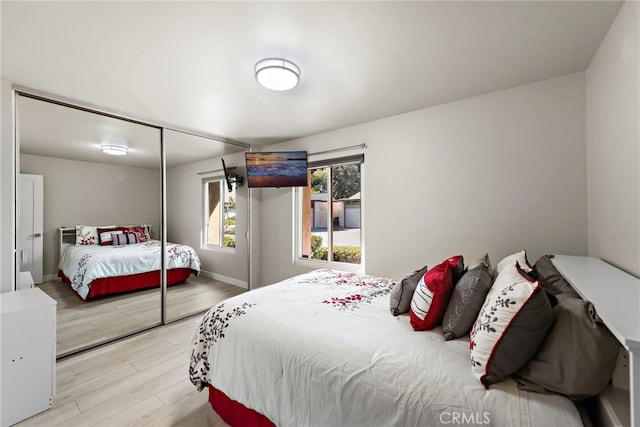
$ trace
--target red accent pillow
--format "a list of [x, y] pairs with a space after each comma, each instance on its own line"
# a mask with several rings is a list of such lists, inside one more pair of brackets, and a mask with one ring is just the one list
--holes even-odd
[[97, 228], [98, 239], [99, 245], [105, 246], [106, 245], [112, 245], [112, 238], [111, 233], [121, 233], [123, 229], [116, 227], [109, 227], [107, 228]]
[[458, 259], [456, 257], [445, 260], [426, 272], [418, 284], [414, 293], [411, 304], [410, 313], [410, 323], [414, 330], [427, 330], [432, 329], [441, 323], [443, 317], [453, 290], [452, 269], [452, 264], [457, 263]]

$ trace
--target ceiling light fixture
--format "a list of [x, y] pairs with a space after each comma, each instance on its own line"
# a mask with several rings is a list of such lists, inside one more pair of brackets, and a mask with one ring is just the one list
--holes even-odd
[[300, 76], [300, 68], [293, 63], [287, 60], [279, 58], [267, 58], [258, 62], [255, 67], [255, 76], [258, 83], [266, 88], [277, 91], [285, 91], [293, 88], [298, 84]]
[[101, 144], [101, 149], [104, 153], [117, 156], [120, 156], [128, 154], [128, 149], [126, 146], [122, 146], [109, 144]]

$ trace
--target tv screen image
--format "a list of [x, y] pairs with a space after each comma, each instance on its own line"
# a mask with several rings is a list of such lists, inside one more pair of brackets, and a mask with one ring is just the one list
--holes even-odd
[[246, 152], [247, 179], [249, 187], [286, 187], [307, 186], [307, 151], [287, 151], [285, 152]]

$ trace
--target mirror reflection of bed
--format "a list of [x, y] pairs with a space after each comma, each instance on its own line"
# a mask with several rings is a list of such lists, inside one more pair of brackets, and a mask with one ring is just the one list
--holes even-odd
[[[19, 173], [42, 175], [44, 184], [43, 211], [43, 281], [35, 284], [57, 301], [57, 357], [162, 324], [162, 297], [160, 286], [98, 296], [84, 300], [71, 287], [57, 276], [61, 253], [59, 228], [65, 227], [75, 232], [75, 225], [115, 225], [148, 224], [151, 239], [160, 242], [162, 238], [162, 207], [163, 187], [161, 153], [161, 139], [165, 140], [167, 204], [173, 199], [184, 199], [183, 183], [171, 183], [170, 175], [180, 180], [188, 174], [195, 198], [176, 208], [166, 207], [167, 242], [185, 244], [200, 251], [199, 233], [192, 233], [193, 227], [200, 227], [201, 211], [199, 207], [202, 178], [190, 169], [209, 170], [220, 162], [220, 156], [235, 152], [242, 154], [245, 148], [154, 126], [121, 119], [110, 115], [23, 95], [17, 96], [18, 124]], [[192, 273], [167, 289], [164, 322], [179, 319], [202, 311], [225, 298], [245, 291], [248, 280], [248, 261], [244, 258], [236, 262], [224, 262], [220, 265], [237, 265], [247, 271], [230, 272], [229, 277], [238, 277], [240, 283], [229, 284], [223, 268], [221, 276], [206, 271], [197, 275]], [[129, 154], [121, 156], [107, 155], [99, 149], [105, 143], [126, 145]], [[248, 256], [246, 248], [239, 245], [232, 258]], [[159, 251], [154, 262], [160, 265]], [[211, 265], [208, 253], [203, 258]]]

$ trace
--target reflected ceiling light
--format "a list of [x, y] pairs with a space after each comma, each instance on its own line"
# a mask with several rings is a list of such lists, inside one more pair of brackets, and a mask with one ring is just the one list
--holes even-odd
[[116, 145], [110, 144], [101, 144], [101, 149], [104, 153], [112, 155], [119, 156], [128, 154], [128, 148], [125, 146]]
[[258, 62], [255, 67], [255, 76], [258, 83], [266, 88], [277, 91], [285, 91], [293, 88], [298, 84], [300, 75], [300, 69], [293, 63], [287, 60], [279, 58], [267, 58]]

